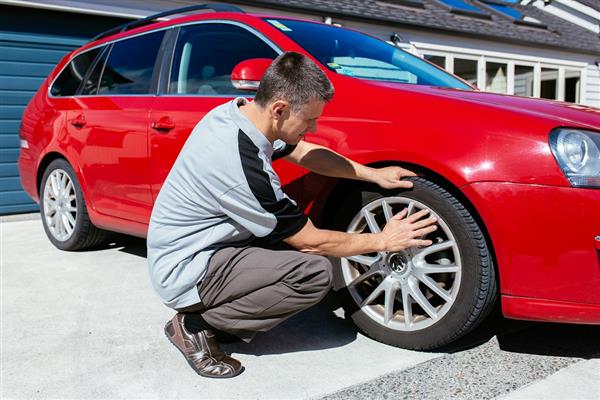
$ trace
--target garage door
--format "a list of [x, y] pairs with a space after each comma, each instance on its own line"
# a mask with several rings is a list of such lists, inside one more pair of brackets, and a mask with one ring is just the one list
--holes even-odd
[[19, 151], [19, 142], [18, 131], [22, 114], [28, 102], [35, 93], [46, 77], [62, 57], [71, 50], [84, 44], [86, 40], [52, 36], [18, 33], [10, 33], [2, 32], [0, 36], [0, 215], [39, 210], [38, 207], [23, 190], [20, 184], [17, 166], [17, 162]]

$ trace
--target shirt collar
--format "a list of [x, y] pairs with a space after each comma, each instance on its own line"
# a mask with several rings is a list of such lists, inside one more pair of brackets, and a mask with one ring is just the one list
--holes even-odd
[[230, 102], [230, 113], [231, 117], [238, 127], [251, 139], [254, 144], [270, 158], [271, 158], [274, 150], [271, 143], [245, 115], [239, 108], [239, 106], [249, 103], [247, 99], [239, 96]]

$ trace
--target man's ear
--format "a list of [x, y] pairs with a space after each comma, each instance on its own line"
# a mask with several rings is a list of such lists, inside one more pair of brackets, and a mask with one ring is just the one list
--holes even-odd
[[269, 108], [270, 108], [272, 118], [276, 120], [283, 118], [285, 119], [287, 114], [289, 113], [289, 105], [286, 101], [282, 100], [277, 100], [272, 103], [271, 104]]

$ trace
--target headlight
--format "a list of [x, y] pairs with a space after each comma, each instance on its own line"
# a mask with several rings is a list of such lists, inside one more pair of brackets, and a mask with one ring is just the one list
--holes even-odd
[[554, 156], [566, 177], [574, 187], [600, 187], [600, 134], [593, 132], [576, 129], [560, 128], [551, 132], [549, 140], [551, 149]]

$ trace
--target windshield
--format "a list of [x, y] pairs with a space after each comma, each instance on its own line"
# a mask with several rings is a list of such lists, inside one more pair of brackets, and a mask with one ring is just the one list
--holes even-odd
[[309, 22], [285, 19], [274, 19], [268, 18], [268, 22], [307, 51], [329, 69], [339, 74], [365, 79], [471, 90], [472, 88], [460, 80], [419, 58], [383, 41], [361, 33], [333, 26]]

